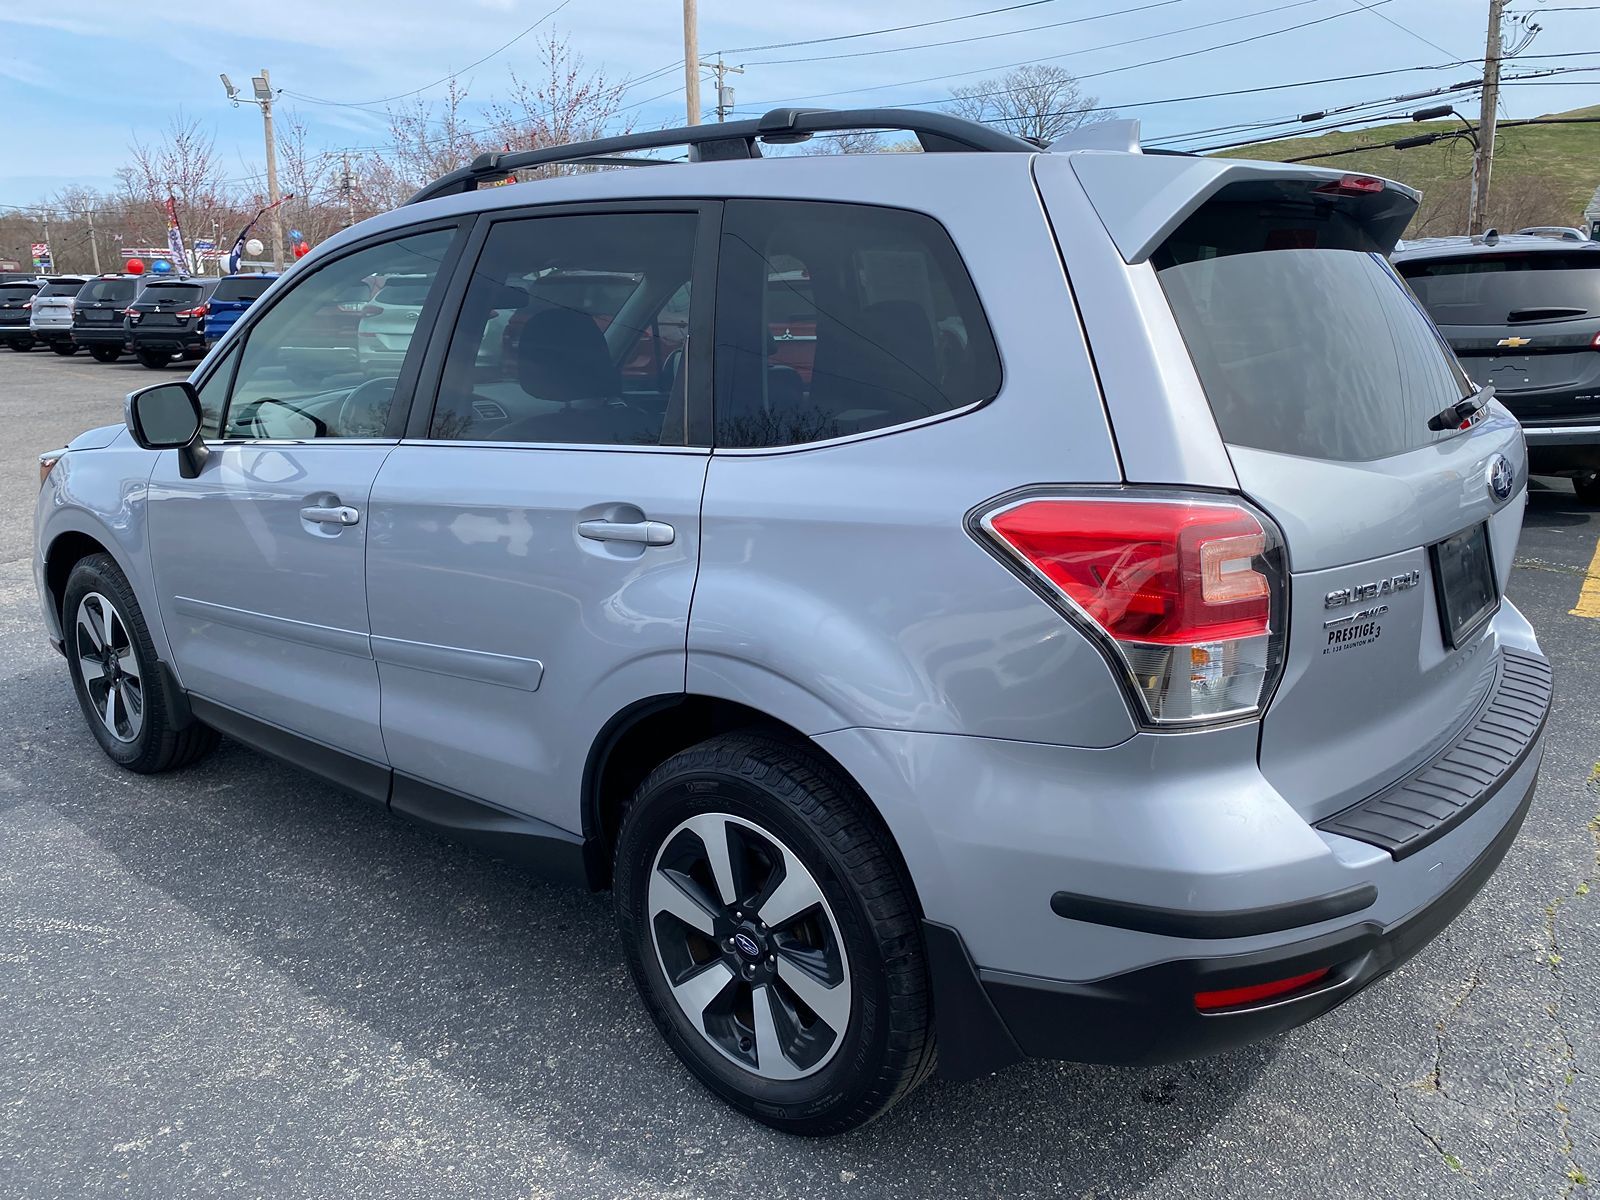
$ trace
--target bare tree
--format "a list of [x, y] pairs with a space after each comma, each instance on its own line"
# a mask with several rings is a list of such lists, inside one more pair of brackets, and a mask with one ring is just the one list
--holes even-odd
[[339, 230], [346, 222], [344, 199], [341, 188], [342, 160], [334, 154], [313, 152], [309, 146], [309, 129], [301, 115], [291, 110], [279, 118], [277, 148], [282, 191], [294, 196], [284, 207], [285, 228], [299, 228], [310, 244], [316, 244]]
[[998, 126], [1008, 132], [1046, 144], [1087, 123], [1108, 119], [1116, 115], [1110, 111], [1091, 111], [1098, 107], [1098, 98], [1083, 92], [1077, 78], [1065, 69], [1049, 64], [1033, 64], [1014, 69], [999, 79], [990, 79], [953, 89], [949, 109], [960, 116]]
[[158, 141], [151, 145], [137, 140], [130, 146], [131, 162], [116, 172], [129, 216], [123, 235], [147, 246], [165, 245], [167, 224], [164, 206], [169, 195], [176, 199], [180, 223], [190, 246], [197, 237], [208, 237], [236, 218], [240, 207], [222, 168], [212, 135], [197, 119], [187, 118], [180, 109]]
[[551, 34], [539, 40], [537, 52], [537, 74], [528, 80], [510, 71], [511, 87], [508, 97], [489, 106], [492, 140], [515, 149], [531, 149], [597, 139], [609, 133], [627, 133], [631, 122], [612, 127], [620, 107], [621, 87], [608, 81], [601, 70], [587, 70], [583, 57], [571, 49], [569, 41]]

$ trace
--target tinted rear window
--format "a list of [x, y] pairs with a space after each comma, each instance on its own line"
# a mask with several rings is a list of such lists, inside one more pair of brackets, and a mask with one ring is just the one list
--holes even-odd
[[1501, 325], [1526, 321], [1600, 316], [1600, 252], [1544, 252], [1501, 256], [1479, 255], [1457, 259], [1434, 259], [1396, 264], [1435, 321], [1442, 325]]
[[270, 279], [241, 279], [225, 278], [219, 282], [212, 298], [222, 302], [253, 302], [261, 296], [274, 280]]
[[374, 298], [374, 303], [398, 306], [422, 306], [426, 301], [429, 288], [426, 282], [419, 283], [407, 281], [402, 283], [391, 283], [382, 287]]
[[84, 285], [81, 281], [63, 281], [49, 283], [38, 293], [42, 297], [69, 297], [77, 295]]
[[198, 301], [202, 296], [202, 287], [190, 284], [153, 284], [147, 287], [139, 299], [139, 306], [144, 307], [157, 305], [190, 304]]
[[0, 301], [26, 300], [36, 295], [37, 289], [31, 286], [0, 285]]
[[88, 282], [78, 294], [79, 302], [91, 303], [97, 301], [110, 302], [124, 302], [132, 300], [136, 293], [136, 285], [132, 279], [98, 279]]

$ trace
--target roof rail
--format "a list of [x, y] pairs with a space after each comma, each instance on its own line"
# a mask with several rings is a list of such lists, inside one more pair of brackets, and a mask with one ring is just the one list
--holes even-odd
[[642, 132], [535, 150], [487, 153], [424, 187], [408, 200], [407, 204], [473, 191], [484, 184], [500, 180], [517, 170], [559, 163], [588, 163], [598, 165], [657, 165], [661, 160], [615, 157], [629, 152], [687, 145], [692, 161], [761, 158], [759, 143], [780, 144], [803, 142], [818, 133], [887, 129], [915, 133], [924, 152], [1039, 152], [1037, 144], [949, 114], [896, 108], [845, 110], [778, 108], [757, 119]]

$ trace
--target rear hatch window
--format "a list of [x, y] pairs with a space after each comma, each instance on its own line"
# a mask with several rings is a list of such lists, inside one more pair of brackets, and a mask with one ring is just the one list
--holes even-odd
[[84, 285], [81, 281], [64, 281], [48, 283], [38, 294], [40, 298], [61, 297], [72, 297], [77, 295]]
[[1264, 203], [1242, 198], [1209, 203], [1175, 232], [1152, 259], [1225, 443], [1312, 458], [1354, 462], [1381, 459], [1451, 437], [1428, 429], [1429, 418], [1475, 391], [1418, 304], [1365, 231], [1308, 196], [1302, 204]]
[[157, 305], [186, 307], [196, 303], [201, 299], [203, 291], [200, 286], [192, 284], [152, 284], [147, 287], [134, 307], [142, 309], [150, 309]]
[[1442, 325], [1502, 325], [1600, 317], [1600, 252], [1575, 250], [1570, 252], [1542, 251], [1500, 255], [1480, 254], [1453, 259], [1431, 259], [1399, 263], [1397, 268], [1435, 321]]
[[0, 304], [10, 306], [21, 304], [33, 298], [37, 293], [37, 288], [30, 286], [8, 285], [0, 285]]
[[79, 304], [87, 304], [99, 302], [124, 303], [132, 300], [136, 293], [136, 282], [131, 279], [97, 279], [87, 283], [78, 294]]
[[213, 300], [223, 303], [254, 303], [275, 280], [270, 278], [255, 279], [242, 278], [224, 278], [219, 282], [213, 295]]

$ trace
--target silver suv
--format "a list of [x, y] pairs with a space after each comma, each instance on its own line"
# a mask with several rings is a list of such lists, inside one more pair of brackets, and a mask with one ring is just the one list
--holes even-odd
[[[91, 731], [112, 759], [142, 773], [193, 763], [224, 734], [297, 763], [386, 808], [614, 897], [627, 961], [654, 1023], [699, 1080], [754, 1118], [796, 1133], [835, 1133], [876, 1117], [932, 1072], [972, 1078], [1028, 1055], [1123, 1064], [1183, 1059], [1274, 1034], [1328, 1011], [1412, 955], [1468, 903], [1508, 849], [1533, 795], [1551, 679], [1531, 628], [1503, 594], [1525, 506], [1526, 454], [1517, 421], [1469, 381], [1386, 258], [1418, 198], [1395, 183], [1302, 166], [1141, 154], [1127, 126], [1107, 126], [1052, 151], [941, 114], [780, 110], [758, 120], [486, 157], [316, 249], [256, 302], [187, 382], [132, 393], [123, 426], [95, 430], [44, 459], [35, 566], [50, 638], [62, 649]], [[825, 131], [908, 128], [925, 154], [761, 159], [760, 147]], [[508, 172], [631, 154], [687, 143], [692, 162], [583, 172], [496, 188]], [[387, 319], [398, 279], [412, 320]]]

